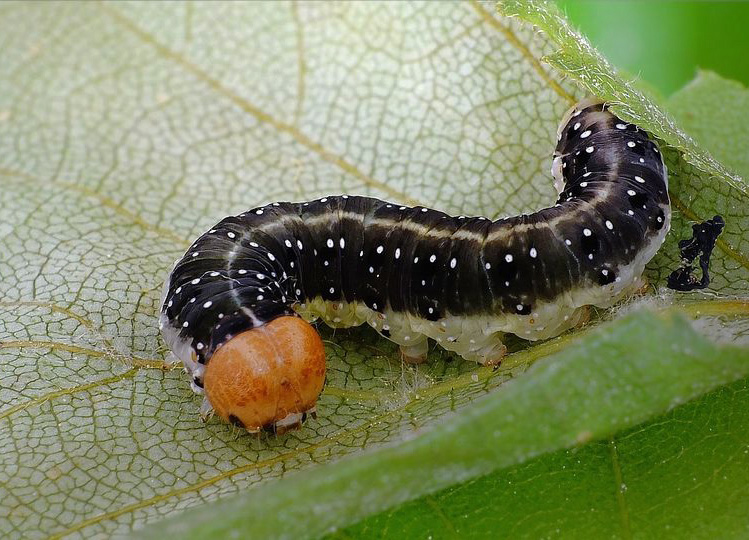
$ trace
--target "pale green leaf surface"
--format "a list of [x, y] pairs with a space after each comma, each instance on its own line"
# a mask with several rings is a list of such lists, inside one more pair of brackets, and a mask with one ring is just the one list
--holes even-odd
[[[160, 288], [172, 264], [195, 236], [226, 215], [276, 199], [299, 200], [343, 191], [427, 204], [447, 211], [496, 216], [537, 208], [555, 199], [548, 171], [556, 125], [564, 110], [585, 92], [538, 61], [557, 46], [521, 21], [495, 18], [489, 8], [474, 4], [413, 4], [19, 3], [0, 5], [0, 517], [0, 536], [16, 537], [119, 535], [175, 512], [200, 505], [382, 443], [396, 444], [437, 424], [441, 417], [500, 385], [534, 359], [566, 345], [565, 338], [525, 350], [494, 375], [437, 350], [426, 366], [403, 368], [392, 345], [364, 329], [325, 334], [329, 361], [328, 382], [319, 405], [320, 417], [295, 434], [255, 439], [214, 420], [204, 425], [197, 418], [198, 401], [181, 372], [161, 369], [164, 351], [156, 326]], [[730, 218], [749, 208], [732, 179], [696, 166], [674, 149], [669, 155], [686, 218], [720, 212]], [[746, 294], [746, 237], [731, 218], [725, 239], [714, 259], [714, 294]], [[678, 215], [674, 232], [649, 272], [660, 278], [677, 260], [675, 244], [689, 223]], [[725, 339], [746, 332], [740, 323], [715, 322], [702, 330]]]
[[699, 143], [723, 163], [745, 178], [749, 177], [749, 155], [746, 144], [749, 138], [749, 90], [739, 82], [725, 79], [713, 72], [701, 70], [693, 81], [670, 97], [667, 104], [669, 111], [678, 119], [679, 123], [692, 134]]

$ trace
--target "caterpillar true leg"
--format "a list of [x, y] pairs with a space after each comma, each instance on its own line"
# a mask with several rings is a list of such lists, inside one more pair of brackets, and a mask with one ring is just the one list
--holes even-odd
[[506, 352], [502, 337], [508, 332], [529, 340], [548, 339], [582, 322], [591, 305], [607, 307], [637, 288], [645, 265], [657, 251], [668, 232], [671, 214], [667, 190], [667, 172], [657, 145], [636, 125], [621, 121], [600, 102], [587, 100], [570, 109], [559, 128], [551, 169], [559, 196], [554, 205], [529, 214], [492, 221], [483, 217], [451, 216], [425, 207], [409, 207], [372, 198], [343, 195], [299, 203], [277, 202], [226, 218], [200, 237], [175, 265], [165, 288], [160, 324], [166, 342], [191, 375], [194, 390], [206, 390], [208, 401], [200, 410], [206, 415], [212, 407], [223, 418], [249, 429], [287, 429], [301, 423], [313, 409], [323, 384], [325, 361], [321, 339], [307, 322], [319, 318], [335, 328], [367, 323], [383, 336], [399, 344], [405, 357], [421, 359], [427, 351], [427, 338], [469, 360], [495, 366]]

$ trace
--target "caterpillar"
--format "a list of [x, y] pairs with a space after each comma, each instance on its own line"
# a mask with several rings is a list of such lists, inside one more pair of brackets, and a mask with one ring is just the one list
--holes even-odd
[[200, 412], [213, 413], [249, 431], [289, 429], [300, 425], [314, 410], [325, 379], [325, 355], [320, 337], [308, 322], [320, 318], [333, 328], [368, 324], [400, 346], [404, 359], [424, 359], [429, 339], [467, 359], [485, 364], [498, 364], [506, 350], [502, 338], [507, 332], [532, 341], [551, 338], [580, 323], [589, 306], [607, 307], [641, 286], [641, 273], [663, 242], [671, 222], [667, 169], [657, 145], [645, 131], [616, 117], [601, 100], [585, 100], [568, 111], [559, 126], [551, 171], [559, 197], [554, 205], [529, 214], [493, 220], [483, 217], [453, 216], [421, 206], [411, 207], [368, 197], [340, 195], [300, 203], [276, 202], [225, 218], [197, 239], [177, 262], [166, 282], [159, 324], [165, 341], [191, 377], [193, 390], [207, 394]]

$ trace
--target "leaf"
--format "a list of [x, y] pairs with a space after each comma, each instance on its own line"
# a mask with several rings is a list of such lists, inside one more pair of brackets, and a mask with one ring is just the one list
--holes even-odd
[[746, 143], [749, 139], [749, 128], [745, 121], [749, 112], [749, 90], [740, 83], [722, 78], [718, 74], [702, 70], [691, 83], [671, 97], [668, 102], [668, 109], [695, 138], [724, 164], [730, 167], [745, 178], [749, 178], [749, 156], [746, 151]]
[[[166, 535], [192, 538], [241, 537], [316, 537], [326, 531], [436, 489], [529, 460], [541, 454], [609, 436], [701, 394], [710, 389], [749, 375], [749, 349], [730, 346], [718, 348], [694, 332], [685, 320], [672, 316], [661, 319], [646, 311], [608, 326], [539, 364], [498, 391], [480, 399], [459, 414], [412, 440], [375, 452], [323, 466], [221, 504], [195, 510], [150, 531], [149, 538], [162, 538]], [[476, 511], [479, 515], [497, 512], [476, 492]], [[739, 428], [730, 435], [740, 437], [742, 452], [749, 439]], [[745, 412], [739, 409], [733, 413], [743, 418], [738, 428], [747, 423]], [[638, 354], [631, 355], [632, 344], [637, 344]], [[411, 516], [422, 514], [411, 505]], [[738, 459], [749, 464], [743, 452]], [[610, 486], [617, 484], [608, 472]]]
[[739, 538], [745, 536], [749, 522], [745, 510], [749, 502], [749, 414], [749, 379], [744, 379], [713, 392], [635, 428], [623, 431], [614, 438], [567, 450], [561, 450], [413, 501], [372, 517], [342, 531], [341, 537], [401, 536], [406, 538], [470, 535], [474, 537], [507, 537], [637, 538]]
[[[541, 207], [555, 198], [548, 170], [557, 122], [567, 107], [587, 92], [539, 61], [557, 49], [553, 39], [516, 20], [494, 17], [490, 8], [477, 4], [405, 4], [22, 3], [0, 5], [0, 459], [0, 532], [4, 536], [111, 536], [255, 487], [269, 490], [290, 471], [310, 471], [339, 458], [429, 434], [454, 410], [468, 416], [476, 397], [495, 390], [537, 358], [567, 347], [576, 334], [531, 347], [517, 340], [503, 368], [493, 374], [436, 349], [420, 368], [402, 367], [393, 345], [367, 330], [323, 331], [329, 359], [328, 383], [319, 404], [320, 417], [297, 433], [256, 439], [215, 420], [202, 425], [197, 416], [198, 401], [181, 372], [163, 368], [164, 348], [155, 325], [161, 286], [173, 262], [194, 238], [224, 216], [276, 199], [302, 200], [328, 193], [368, 194], [408, 203], [421, 202], [452, 212], [481, 213], [492, 217]], [[715, 311], [731, 306], [745, 316], [746, 308], [725, 296], [746, 294], [746, 238], [738, 225], [749, 207], [738, 180], [666, 122], [656, 134], [674, 147], [667, 156], [682, 210], [662, 254], [649, 268], [655, 280], [677, 261], [676, 242], [689, 229], [689, 219], [723, 213], [729, 224], [714, 260], [714, 300], [704, 295], [700, 330], [723, 341], [746, 335], [745, 318], [715, 317]], [[690, 297], [679, 295], [651, 302], [685, 305]], [[651, 105], [641, 119], [650, 123], [659, 111]]]

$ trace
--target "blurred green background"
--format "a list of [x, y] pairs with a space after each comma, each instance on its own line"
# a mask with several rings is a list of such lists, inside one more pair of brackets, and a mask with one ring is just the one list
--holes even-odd
[[698, 68], [713, 70], [722, 76], [749, 85], [749, 2], [713, 2], [637, 0], [556, 0], [559, 6], [569, 18], [609, 60], [621, 70], [639, 80], [652, 90], [667, 97], [693, 79]]

